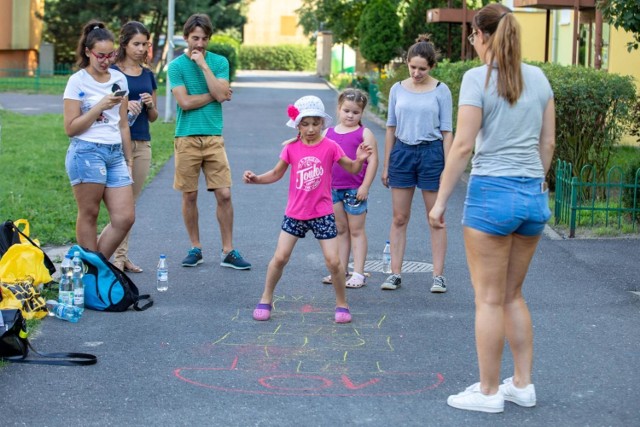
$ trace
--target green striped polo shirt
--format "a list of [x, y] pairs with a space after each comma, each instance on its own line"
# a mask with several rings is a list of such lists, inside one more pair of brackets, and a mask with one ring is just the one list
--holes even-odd
[[[222, 135], [223, 123], [222, 105], [215, 100], [197, 109], [185, 111], [178, 104], [177, 109], [177, 119], [175, 131], [175, 137], [180, 137], [194, 135]], [[187, 54], [183, 54], [169, 64], [168, 73], [171, 89], [184, 85], [189, 95], [196, 95], [208, 93], [208, 89], [204, 75], [196, 63], [189, 58]], [[229, 68], [228, 61], [225, 57], [207, 51], [205, 57], [206, 62], [216, 78], [229, 81]]]

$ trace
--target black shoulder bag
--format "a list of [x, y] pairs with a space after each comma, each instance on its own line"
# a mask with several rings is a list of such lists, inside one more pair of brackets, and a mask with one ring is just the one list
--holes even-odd
[[[92, 365], [97, 363], [97, 358], [95, 355], [83, 353], [38, 353], [27, 339], [27, 329], [26, 322], [22, 315], [21, 311], [17, 309], [11, 310], [0, 310], [1, 314], [0, 319], [0, 360], [18, 363], [41, 364], [52, 365], [63, 365], [67, 366], [78, 365]], [[41, 358], [28, 359], [27, 356], [30, 349]]]

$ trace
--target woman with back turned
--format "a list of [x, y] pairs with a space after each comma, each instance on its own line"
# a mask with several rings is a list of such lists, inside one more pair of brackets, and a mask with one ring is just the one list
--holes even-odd
[[[459, 394], [450, 396], [447, 401], [450, 406], [460, 409], [495, 413], [503, 411], [505, 400], [527, 407], [536, 406], [535, 389], [531, 379], [533, 358], [533, 334], [530, 314], [522, 293], [522, 287], [532, 258], [550, 213], [545, 177], [550, 167], [555, 145], [555, 110], [552, 89], [540, 68], [521, 63], [520, 28], [511, 10], [499, 4], [491, 4], [478, 11], [473, 20], [473, 33], [468, 37], [484, 65], [470, 70], [464, 75], [460, 91], [457, 131], [442, 177], [440, 191], [429, 217], [432, 227], [444, 227], [444, 214], [447, 201], [473, 153], [471, 176], [469, 180], [462, 222], [467, 260], [475, 296], [475, 329], [480, 381]], [[500, 384], [500, 369], [505, 337], [508, 341], [514, 361], [514, 374]]]

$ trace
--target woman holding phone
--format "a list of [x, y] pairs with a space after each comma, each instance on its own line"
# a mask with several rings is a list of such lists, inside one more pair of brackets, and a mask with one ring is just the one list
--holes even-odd
[[[134, 206], [130, 165], [131, 155], [131, 145], [127, 114], [127, 99], [128, 85], [125, 77], [120, 71], [109, 69], [116, 54], [113, 35], [101, 21], [92, 20], [83, 27], [76, 53], [79, 70], [69, 78], [64, 94], [64, 129], [70, 140], [65, 162], [66, 170], [72, 186], [78, 209], [76, 225], [76, 239], [78, 244], [88, 249], [101, 252], [106, 258], [110, 257], [127, 234], [134, 221]], [[97, 238], [97, 222], [101, 201], [109, 212], [110, 222]]]
[[[120, 29], [119, 44], [115, 62], [111, 68], [122, 72], [126, 77], [129, 89], [128, 100], [129, 122], [132, 150], [132, 160], [133, 196], [135, 201], [141, 192], [145, 181], [149, 173], [152, 156], [149, 123], [155, 121], [158, 117], [158, 111], [156, 107], [156, 93], [157, 85], [152, 71], [146, 67], [150, 43], [150, 32], [141, 22], [129, 21]], [[129, 233], [116, 250], [114, 256], [114, 264], [120, 269], [127, 272], [139, 273], [144, 270], [128, 258], [128, 247]]]

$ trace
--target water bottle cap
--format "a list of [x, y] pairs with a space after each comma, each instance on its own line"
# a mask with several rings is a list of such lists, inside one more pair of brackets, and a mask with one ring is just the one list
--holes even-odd
[[391, 242], [388, 240], [386, 240], [386, 243], [388, 244]]
[[160, 254], [160, 258], [166, 258], [166, 255], [164, 254]]

